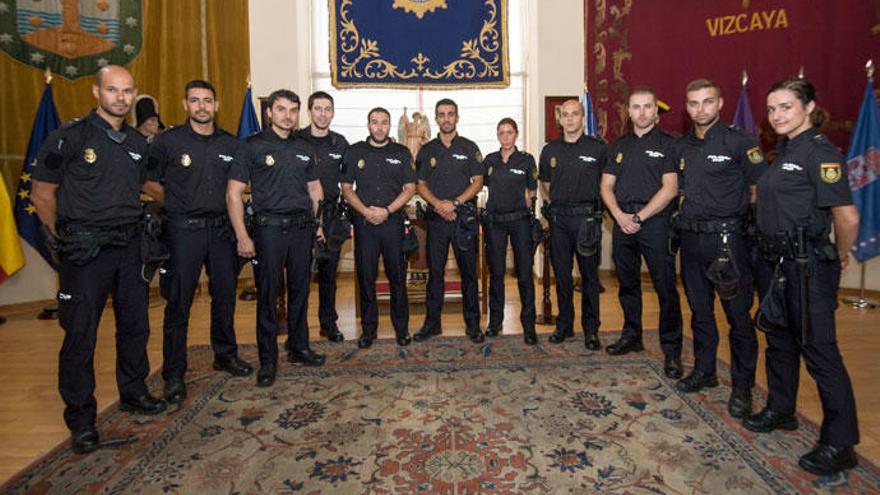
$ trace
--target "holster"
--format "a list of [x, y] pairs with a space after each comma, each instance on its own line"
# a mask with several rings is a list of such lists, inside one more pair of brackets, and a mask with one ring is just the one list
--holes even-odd
[[773, 274], [767, 292], [759, 303], [759, 307], [755, 317], [755, 325], [757, 329], [764, 332], [783, 331], [787, 326], [787, 320], [785, 300], [785, 291], [786, 279], [782, 270], [783, 259], [781, 257], [774, 268]]
[[419, 250], [419, 243], [415, 228], [407, 218], [404, 219], [404, 239], [402, 244], [403, 256], [408, 257]]
[[141, 244], [141, 277], [144, 282], [149, 284], [156, 272], [164, 262], [170, 258], [170, 253], [166, 243], [163, 238], [163, 226], [161, 217], [157, 208], [146, 207], [141, 222], [142, 231], [140, 240]]
[[475, 246], [474, 239], [479, 235], [479, 215], [476, 207], [473, 203], [469, 202], [460, 204], [457, 208], [456, 223], [454, 235], [454, 240], [460, 251], [468, 251]]
[[594, 256], [598, 251], [601, 241], [602, 232], [601, 231], [601, 216], [598, 217], [594, 214], [585, 217], [581, 222], [578, 233], [577, 252], [582, 256]]
[[674, 209], [668, 216], [667, 220], [668, 224], [668, 251], [671, 256], [675, 256], [680, 249], [681, 239], [681, 227], [680, 229], [681, 214], [678, 209]]

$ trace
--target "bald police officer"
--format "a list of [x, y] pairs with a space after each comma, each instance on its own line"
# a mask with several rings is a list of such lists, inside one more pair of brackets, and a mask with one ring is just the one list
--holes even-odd
[[450, 242], [461, 276], [462, 303], [466, 333], [473, 342], [478, 343], [485, 339], [480, 326], [479, 297], [476, 272], [478, 249], [476, 236], [469, 238], [463, 235], [462, 222], [475, 211], [475, 196], [481, 190], [483, 183], [482, 157], [476, 144], [457, 134], [457, 124], [459, 119], [457, 103], [450, 99], [442, 99], [435, 104], [435, 117], [440, 130], [438, 136], [427, 143], [421, 148], [416, 159], [418, 176], [418, 193], [429, 205], [430, 210], [427, 225], [427, 251], [429, 270], [426, 301], [427, 310], [424, 325], [413, 337], [415, 341], [422, 341], [441, 333], [441, 317], [445, 288], [445, 270]]
[[[260, 367], [257, 376], [257, 386], [266, 387], [273, 385], [276, 377], [278, 356], [276, 300], [282, 282], [286, 277], [288, 305], [288, 362], [310, 366], [322, 366], [325, 357], [310, 350], [307, 317], [307, 307], [310, 279], [311, 250], [315, 233], [314, 216], [322, 196], [321, 186], [316, 174], [313, 148], [293, 134], [299, 115], [299, 97], [290, 90], [277, 90], [269, 95], [267, 115], [271, 123], [267, 129], [248, 138], [230, 170], [227, 191], [227, 206], [236, 237], [238, 256], [253, 259], [258, 296], [257, 309], [257, 338]], [[248, 182], [251, 183], [254, 216], [253, 239], [246, 228], [242, 195]]]
[[93, 366], [98, 324], [108, 297], [112, 293], [116, 323], [117, 381], [121, 410], [145, 414], [158, 414], [166, 409], [165, 402], [150, 395], [145, 384], [149, 369], [146, 347], [149, 335], [148, 316], [148, 284], [141, 278], [141, 218], [140, 189], [145, 179], [147, 144], [143, 136], [124, 121], [136, 95], [134, 80], [127, 70], [118, 66], [105, 66], [98, 71], [92, 91], [99, 106], [84, 118], [64, 125], [49, 136], [41, 147], [34, 176], [33, 199], [40, 220], [52, 235], [60, 237], [60, 255], [59, 322], [65, 333], [59, 357], [59, 390], [65, 405], [64, 420], [72, 435], [72, 448], [75, 453], [88, 453], [100, 447], [95, 426], [96, 410], [94, 370]]

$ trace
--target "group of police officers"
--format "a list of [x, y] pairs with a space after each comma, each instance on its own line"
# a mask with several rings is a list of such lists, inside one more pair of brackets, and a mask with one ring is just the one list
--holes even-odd
[[[660, 305], [659, 330], [665, 373], [686, 394], [717, 386], [716, 357], [719, 335], [714, 312], [716, 292], [730, 324], [732, 390], [727, 410], [753, 432], [798, 428], [795, 411], [800, 355], [818, 384], [825, 415], [818, 445], [799, 461], [810, 472], [826, 474], [853, 467], [858, 433], [852, 387], [836, 346], [834, 326], [835, 292], [859, 221], [841, 173], [842, 156], [810, 123], [815, 90], [804, 80], [782, 80], [767, 96], [771, 124], [782, 137], [778, 161], [769, 169], [756, 137], [718, 121], [723, 102], [719, 85], [701, 78], [686, 87], [686, 109], [694, 125], [684, 138], [676, 139], [658, 127], [658, 99], [649, 87], [634, 88], [627, 103], [632, 129], [610, 145], [583, 133], [584, 113], [576, 99], [564, 102], [559, 113], [563, 137], [544, 146], [537, 167], [533, 156], [516, 148], [517, 123], [507, 117], [496, 126], [500, 149], [483, 159], [475, 143], [457, 134], [458, 108], [453, 100], [441, 99], [434, 109], [440, 132], [413, 157], [408, 149], [390, 139], [390, 112], [378, 106], [367, 114], [369, 137], [353, 145], [329, 127], [334, 116], [333, 96], [318, 91], [308, 98], [310, 126], [298, 130], [299, 96], [285, 89], [269, 94], [266, 128], [241, 143], [214, 123], [219, 104], [212, 84], [196, 79], [183, 89], [187, 121], [162, 133], [151, 146], [124, 121], [136, 94], [133, 78], [123, 67], [107, 66], [99, 71], [92, 89], [98, 106], [87, 116], [62, 126], [43, 143], [34, 178], [34, 204], [61, 261], [59, 303], [65, 338], [60, 354], [59, 387], [75, 453], [91, 452], [101, 446], [96, 429], [93, 361], [98, 323], [109, 293], [116, 317], [117, 378], [122, 410], [154, 415], [186, 399], [186, 345], [189, 314], [202, 268], [207, 272], [211, 302], [210, 336], [216, 370], [247, 377], [255, 370], [238, 356], [234, 325], [236, 279], [245, 260], [252, 262], [257, 288], [258, 387], [274, 384], [278, 360], [276, 300], [285, 283], [287, 302], [287, 361], [298, 365], [321, 366], [325, 357], [309, 349], [307, 310], [313, 241], [330, 242], [330, 222], [346, 216], [354, 228], [354, 253], [361, 312], [360, 348], [370, 348], [379, 331], [376, 283], [380, 254], [391, 291], [391, 320], [399, 346], [440, 335], [446, 261], [450, 244], [460, 272], [466, 335], [476, 344], [501, 333], [504, 309], [504, 277], [508, 238], [513, 249], [524, 343], [537, 344], [532, 259], [541, 231], [535, 216], [537, 188], [542, 189], [559, 310], [551, 344], [574, 337], [573, 261], [581, 275], [581, 321], [586, 349], [599, 350], [599, 266], [603, 211], [613, 217], [612, 246], [625, 322], [620, 338], [605, 348], [612, 356], [642, 351], [641, 258], [645, 259]], [[406, 277], [406, 205], [416, 192], [426, 203], [428, 276], [425, 324], [410, 338]], [[150, 262], [167, 257], [159, 277], [165, 304], [163, 355], [164, 400], [152, 396], [146, 386]], [[338, 242], [317, 259], [320, 334], [333, 342], [343, 341], [335, 308]], [[767, 330], [768, 406], [753, 415], [751, 394], [759, 349], [751, 313], [755, 286], [760, 295], [759, 328]], [[675, 253], [680, 244], [682, 280], [692, 315], [694, 366], [682, 379], [682, 316], [676, 282]], [[478, 220], [483, 222], [490, 277], [488, 326], [481, 330], [477, 286]], [[141, 190], [164, 206], [164, 234], [142, 219]], [[484, 213], [477, 212], [475, 198], [485, 185], [489, 193]], [[252, 201], [247, 208], [242, 196], [249, 184]], [[827, 238], [833, 221], [836, 245]]]

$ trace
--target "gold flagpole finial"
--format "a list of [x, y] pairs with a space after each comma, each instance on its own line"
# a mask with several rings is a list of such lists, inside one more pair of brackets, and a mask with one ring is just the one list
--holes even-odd
[[584, 92], [587, 93], [589, 92], [588, 85], [588, 84], [585, 80], [584, 85]]
[[742, 71], [742, 75], [741, 82], [743, 87], [745, 87], [747, 85], [749, 78], [749, 77], [746, 70], [745, 69]]
[[250, 73], [249, 73], [246, 80], [247, 87], [250, 88], [252, 87], [252, 82]]
[[805, 77], [805, 75], [804, 66], [802, 65], [799, 70], [798, 74], [798, 78], [800, 79], [804, 79]]
[[50, 68], [47, 66], [45, 70], [45, 80], [46, 84], [50, 84], [53, 78], [53, 76]]
[[865, 67], [868, 79], [873, 79], [873, 76], [875, 68], [872, 59], [870, 59], [866, 62]]

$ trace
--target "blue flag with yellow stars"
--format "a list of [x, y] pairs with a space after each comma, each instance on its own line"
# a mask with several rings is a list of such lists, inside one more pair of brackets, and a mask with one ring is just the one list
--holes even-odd
[[240, 140], [244, 140], [251, 135], [260, 131], [260, 127], [252, 101], [252, 90], [250, 86], [248, 86], [243, 101], [238, 130], [237, 133], [237, 138]]
[[43, 142], [50, 133], [59, 127], [60, 122], [53, 98], [52, 85], [47, 83], [43, 92], [37, 112], [35, 117], [15, 199], [14, 213], [20, 237], [25, 240], [57, 271], [58, 267], [52, 260], [46, 247], [40, 228], [41, 223], [31, 200], [32, 178], [39, 150]]
[[338, 88], [359, 86], [459, 88], [466, 87], [505, 87], [509, 85], [509, 67], [507, 25], [507, 0], [398, 0], [381, 2], [365, 0], [330, 0], [331, 73], [333, 85]]
[[880, 115], [874, 93], [873, 80], [869, 79], [847, 155], [850, 187], [852, 191], [853, 199], [860, 216], [860, 223], [858, 237], [853, 247], [854, 255], [860, 263], [880, 254], [880, 200], [880, 182], [877, 175], [880, 170]]

